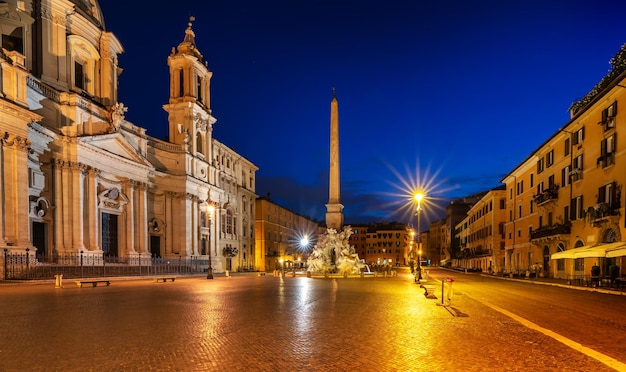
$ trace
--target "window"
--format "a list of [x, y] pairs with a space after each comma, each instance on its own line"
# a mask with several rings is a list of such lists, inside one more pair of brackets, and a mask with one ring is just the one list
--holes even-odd
[[580, 129], [575, 132], [574, 133], [572, 137], [573, 137], [573, 145], [577, 145], [582, 143], [584, 139], [584, 127], [581, 127]]
[[196, 135], [196, 152], [201, 153], [203, 153], [203, 141], [202, 134], [199, 132], [197, 132]]
[[617, 113], [617, 101], [616, 101], [608, 107], [602, 111], [602, 121], [597, 124], [599, 124], [603, 125], [605, 131], [615, 127], [615, 117]]
[[538, 160], [537, 165], [537, 173], [539, 174], [543, 172], [544, 168], [544, 158], [542, 158]]
[[597, 160], [597, 164], [602, 164], [603, 167], [606, 167], [615, 164], [615, 153], [614, 155], [615, 147], [615, 134], [614, 134], [604, 139], [601, 143], [601, 155]]
[[534, 201], [532, 200], [530, 200], [529, 205], [529, 213], [531, 213], [532, 214], [534, 210]]
[[606, 203], [610, 206], [612, 206], [616, 198], [615, 189], [616, 191], [615, 183], [613, 182], [603, 186], [598, 189], [598, 195], [597, 202], [598, 204], [602, 203]]
[[521, 204], [518, 208], [518, 218], [521, 218], [522, 216], [522, 208]]
[[555, 188], [554, 175], [550, 175], [548, 178], [548, 187], [549, 189], [553, 189]]
[[570, 138], [566, 138], [564, 142], [564, 156], [569, 156], [571, 151], [571, 140]]
[[84, 68], [83, 64], [75, 60], [74, 65], [74, 86], [79, 89], [84, 90], [85, 89], [85, 85]]
[[549, 167], [553, 165], [554, 161], [554, 150], [552, 150], [546, 154], [546, 167]]
[[521, 181], [517, 184], [517, 195], [519, 195], [523, 193], [524, 188], [523, 184], [523, 180]]
[[68, 49], [71, 60], [69, 61], [72, 71], [69, 78], [72, 79], [72, 87], [93, 96], [96, 95], [96, 83], [99, 79], [99, 70], [100, 56], [98, 50], [86, 39], [77, 35], [71, 35], [67, 37]]
[[184, 71], [181, 69], [178, 70], [179, 82], [179, 97], [183, 97], [184, 95], [184, 82], [185, 84], [184, 77]]
[[570, 221], [570, 215], [569, 210], [570, 212], [569, 206], [565, 206], [564, 208], [564, 212], [563, 214], [564, 218], [564, 222], [567, 223]]
[[578, 196], [571, 200], [570, 207], [571, 212], [570, 219], [573, 220], [581, 219], [583, 216], [583, 198], [582, 196]]
[[569, 164], [568, 166], [564, 167], [561, 172], [561, 186], [564, 187], [570, 184], [570, 176], [569, 178], [571, 171]]
[[570, 181], [576, 181], [582, 179], [583, 173], [583, 157], [584, 156], [580, 155], [573, 159], [573, 169], [571, 173], [572, 180]]
[[543, 182], [541, 182], [537, 184], [537, 195], [542, 194], [544, 190], [544, 186]]
[[196, 86], [197, 96], [197, 102], [198, 100], [201, 104], [203, 100], [202, 87], [202, 78], [201, 76], [197, 76]]
[[584, 271], [584, 258], [576, 258], [574, 262], [574, 270], [577, 271]]
[[534, 175], [532, 172], [530, 175], [530, 183], [529, 187], [532, 188], [534, 185]]

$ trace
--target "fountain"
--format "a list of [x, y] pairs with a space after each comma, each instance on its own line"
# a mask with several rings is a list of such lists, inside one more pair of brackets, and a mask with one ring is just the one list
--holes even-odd
[[328, 228], [325, 234], [321, 235], [319, 241], [314, 247], [307, 261], [307, 272], [326, 275], [331, 274], [338, 274], [346, 277], [349, 275], [360, 274], [360, 269], [366, 266], [360, 261], [354, 247], [349, 244], [349, 238], [352, 234], [351, 226], [344, 226], [343, 231], [339, 232], [333, 228]]

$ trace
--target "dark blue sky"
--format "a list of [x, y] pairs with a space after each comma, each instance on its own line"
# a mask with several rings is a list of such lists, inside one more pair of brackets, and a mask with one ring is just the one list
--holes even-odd
[[149, 134], [162, 139], [167, 133], [167, 117], [161, 106], [168, 102], [168, 54], [182, 41], [189, 16], [193, 15], [197, 45], [213, 74], [211, 91], [215, 138], [257, 164], [257, 193], [263, 197], [269, 192], [273, 201], [300, 214], [323, 220], [328, 199], [329, 121], [332, 88], [336, 87], [340, 116], [341, 199], [347, 224], [387, 221], [411, 222], [413, 208], [406, 208], [410, 188], [428, 182], [430, 198], [424, 204], [426, 219], [441, 217], [443, 212], [434, 205], [496, 187], [500, 179], [569, 119], [567, 110], [573, 102], [586, 94], [610, 69], [609, 61], [626, 41], [624, 22], [626, 6], [623, 1], [529, 0], [460, 1], [380, 0], [262, 1], [224, 0], [202, 1], [180, 0], [170, 3], [101, 0], [107, 30], [117, 35], [125, 49], [119, 63], [125, 70], [120, 79], [120, 100], [129, 108], [126, 119], [148, 130]]

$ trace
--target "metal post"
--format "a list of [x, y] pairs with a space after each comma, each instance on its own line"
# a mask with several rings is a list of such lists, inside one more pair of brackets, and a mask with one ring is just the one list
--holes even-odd
[[83, 272], [83, 252], [81, 249], [80, 254], [80, 259], [81, 275], [81, 280], [84, 277]]
[[4, 264], [3, 279], [6, 280], [8, 276], [7, 273], [8, 266], [7, 262], [8, 256], [8, 250], [6, 247], [4, 250]]
[[28, 279], [30, 278], [29, 261], [29, 248], [26, 248], [26, 275]]
[[421, 267], [421, 230], [420, 232], [421, 226], [421, 207], [420, 202], [418, 199], [417, 212], [416, 210], [417, 216], [417, 238], [418, 260], [417, 268], [418, 272], [418, 280], [422, 280]]

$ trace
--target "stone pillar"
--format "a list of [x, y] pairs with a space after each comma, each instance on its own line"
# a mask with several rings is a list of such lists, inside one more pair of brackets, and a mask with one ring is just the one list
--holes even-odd
[[63, 202], [64, 198], [63, 187], [63, 173], [64, 161], [56, 159], [54, 162], [53, 171], [54, 176], [53, 181], [54, 187], [53, 191], [54, 205], [54, 217], [55, 221], [54, 226], [55, 231], [54, 238], [54, 245], [57, 253], [65, 252], [65, 244], [64, 211], [64, 207]]
[[100, 215], [98, 207], [98, 192], [96, 176], [100, 173], [98, 169], [90, 168], [87, 176], [85, 196], [87, 203], [87, 236], [88, 238], [87, 249], [91, 251], [100, 251], [99, 239], [100, 235]]
[[0, 141], [2, 148], [1, 166], [2, 172], [2, 214], [4, 214], [2, 222], [2, 238], [4, 245], [10, 245], [25, 249], [26, 248], [31, 248], [29, 229], [30, 223], [29, 218], [28, 171], [28, 149], [30, 142], [25, 138], [9, 135]]
[[138, 206], [137, 221], [138, 219], [137, 228], [138, 232], [137, 236], [138, 251], [144, 254], [149, 254], [148, 245], [149, 245], [148, 240], [149, 239], [148, 232], [148, 218], [147, 220], [148, 213], [147, 209], [148, 195], [148, 184], [144, 183], [141, 183], [139, 188], [138, 197]]
[[42, 72], [42, 80], [56, 87], [64, 90], [68, 88], [67, 63], [67, 43], [66, 39], [67, 33], [66, 27], [67, 19], [65, 12], [72, 12], [70, 7], [57, 9], [52, 7], [52, 2], [45, 1], [41, 3], [41, 41], [44, 45], [48, 45], [48, 48], [42, 48], [41, 62]]
[[85, 164], [77, 163], [71, 167], [71, 195], [72, 197], [67, 200], [71, 203], [71, 215], [70, 222], [72, 241], [72, 252], [79, 252], [85, 250], [83, 239], [84, 235], [84, 222], [83, 214], [85, 206], [84, 193], [85, 184], [84, 183], [84, 171], [86, 168]]
[[135, 194], [136, 194], [136, 187], [137, 183], [131, 179], [126, 186], [126, 191], [128, 199], [128, 204], [125, 209], [126, 211], [127, 219], [125, 227], [126, 232], [126, 244], [127, 248], [126, 252], [130, 254], [136, 253], [135, 247], [136, 235], [136, 223], [137, 215], [136, 217], [137, 210]]
[[164, 198], [165, 198], [164, 206], [165, 210], [165, 237], [164, 252], [164, 256], [167, 256], [171, 254], [173, 250], [172, 248], [173, 234], [172, 208], [172, 201], [173, 193], [169, 192], [165, 192]]

